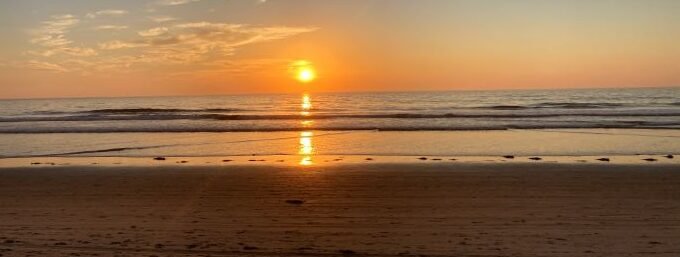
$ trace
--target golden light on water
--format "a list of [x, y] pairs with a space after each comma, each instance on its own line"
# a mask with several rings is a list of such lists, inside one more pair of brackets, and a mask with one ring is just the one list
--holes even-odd
[[310, 111], [312, 107], [311, 98], [309, 95], [310, 94], [305, 93], [304, 95], [303, 93], [301, 105], [302, 111]]
[[[299, 142], [299, 150], [298, 152], [302, 157], [299, 164], [304, 166], [308, 166], [313, 164], [312, 155], [314, 151], [312, 142], [313, 132], [311, 131], [304, 131], [300, 133]], [[300, 113], [303, 118], [306, 117], [311, 116], [312, 104], [311, 98], [308, 93], [304, 93], [301, 99], [301, 111]], [[302, 120], [301, 124], [303, 128], [309, 128], [313, 124], [313, 120]]]
[[300, 114], [303, 116], [310, 116], [311, 114], [312, 105], [311, 98], [309, 94], [305, 93], [306, 94], [303, 94], [301, 102], [301, 110]]
[[312, 155], [314, 151], [312, 140], [313, 134], [313, 132], [309, 131], [304, 131], [300, 133], [299, 144], [299, 154], [303, 156], [302, 157], [299, 163], [301, 165], [305, 166], [312, 165], [313, 163], [312, 159]]

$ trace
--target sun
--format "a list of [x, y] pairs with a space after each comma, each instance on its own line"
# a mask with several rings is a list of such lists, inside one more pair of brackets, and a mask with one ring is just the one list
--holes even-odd
[[303, 68], [298, 71], [297, 77], [296, 77], [298, 81], [306, 83], [309, 82], [313, 81], [315, 79], [316, 75], [313, 69], [309, 68]]
[[309, 61], [303, 60], [299, 60], [294, 62], [291, 64], [291, 69], [293, 72], [295, 79], [303, 83], [308, 83], [316, 79], [316, 73], [312, 65]]

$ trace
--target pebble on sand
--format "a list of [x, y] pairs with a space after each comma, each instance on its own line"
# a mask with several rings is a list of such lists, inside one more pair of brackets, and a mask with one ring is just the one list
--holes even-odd
[[599, 158], [595, 160], [606, 162], [609, 162], [611, 160], [608, 158]]
[[673, 159], [675, 157], [671, 154], [666, 155], [664, 156], [669, 159]]
[[657, 159], [653, 158], [648, 158], [644, 159], [641, 159], [645, 161], [652, 162], [657, 161]]
[[514, 155], [504, 155], [503, 158], [510, 159], [514, 159], [515, 158]]
[[421, 160], [426, 160], [429, 158], [425, 157], [421, 157], [417, 159]]
[[155, 160], [162, 161], [167, 159], [164, 157], [156, 157], [152, 159]]

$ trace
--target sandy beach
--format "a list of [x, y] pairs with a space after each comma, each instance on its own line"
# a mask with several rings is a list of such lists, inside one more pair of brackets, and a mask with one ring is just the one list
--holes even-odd
[[387, 164], [376, 163], [302, 167], [269, 165], [121, 167], [44, 167], [0, 169], [0, 256], [376, 256], [680, 256], [680, 176], [677, 165], [617, 165], [528, 163], [500, 164], [467, 163]]

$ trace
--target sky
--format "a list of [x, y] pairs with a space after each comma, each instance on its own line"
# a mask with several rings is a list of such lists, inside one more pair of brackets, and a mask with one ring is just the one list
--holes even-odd
[[[680, 1], [669, 0], [617, 1], [497, 0], [323, 0], [67, 0], [59, 1], [29, 0], [0, 0], [0, 98], [91, 97], [240, 94], [247, 93], [288, 93], [304, 91], [396, 91], [648, 87], [680, 86]], [[316, 73], [315, 81], [300, 83], [291, 72], [291, 66], [301, 62], [308, 63]]]

